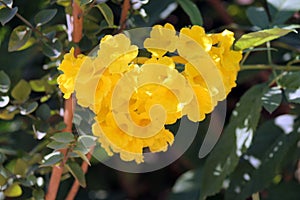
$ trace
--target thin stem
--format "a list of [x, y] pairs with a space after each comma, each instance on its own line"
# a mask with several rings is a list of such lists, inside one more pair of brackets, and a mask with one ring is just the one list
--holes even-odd
[[277, 70], [294, 71], [300, 71], [300, 66], [291, 66], [287, 67], [286, 65], [282, 66], [284, 65], [270, 65], [258, 64], [256, 65], [245, 65], [241, 66], [241, 71], [248, 70], [273, 70], [271, 69]]
[[246, 60], [249, 56], [251, 52], [252, 51], [247, 51], [249, 52], [246, 52], [241, 62], [241, 65], [243, 65]]
[[126, 22], [128, 14], [130, 7], [130, 0], [124, 0], [122, 8], [121, 16], [120, 21], [120, 27], [119, 32], [122, 32], [126, 27]]
[[[66, 200], [73, 200], [75, 197], [80, 187], [80, 184], [78, 180], [75, 180], [66, 198]], [[88, 170], [88, 168], [89, 166], [87, 162], [83, 161], [83, 162], [81, 166], [83, 173], [86, 174]], [[88, 161], [89, 160], [92, 158], [92, 154], [94, 149], [94, 147], [92, 147], [86, 157], [87, 157]]]

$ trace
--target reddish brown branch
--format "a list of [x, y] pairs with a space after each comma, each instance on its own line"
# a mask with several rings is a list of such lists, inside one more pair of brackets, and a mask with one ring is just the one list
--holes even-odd
[[[52, 172], [49, 184], [47, 193], [45, 199], [48, 200], [55, 200], [57, 195], [58, 190], [60, 183], [61, 178], [64, 168], [64, 166], [68, 159], [68, 149], [67, 149], [60, 150], [64, 157], [59, 166], [55, 166], [52, 168]], [[74, 1], [72, 4], [73, 10], [73, 42], [77, 43], [81, 40], [82, 36], [83, 16], [82, 10], [81, 9], [79, 5]], [[65, 101], [64, 110], [64, 121], [66, 125], [66, 128], [62, 131], [65, 132], [72, 132], [73, 110], [73, 102], [72, 97]], [[80, 49], [79, 48], [75, 48], [74, 56], [76, 57], [80, 53]]]
[[128, 14], [130, 7], [130, 0], [124, 0], [122, 8], [121, 16], [120, 21], [119, 25], [120, 24], [119, 32], [122, 32], [126, 27], [126, 22]]
[[[66, 198], [66, 200], [73, 200], [75, 197], [80, 187], [80, 185], [78, 181], [79, 180], [75, 180]], [[82, 165], [81, 166], [82, 169], [85, 175], [87, 173], [88, 169], [89, 166], [87, 162], [83, 161]], [[90, 160], [92, 157], [93, 149], [92, 147], [90, 151], [87, 155], [87, 159]]]
[[224, 23], [226, 25], [231, 24], [233, 23], [233, 19], [232, 18], [228, 13], [225, 8], [223, 4], [220, 0], [209, 0], [207, 1], [215, 10], [217, 14], [218, 12], [218, 14]]

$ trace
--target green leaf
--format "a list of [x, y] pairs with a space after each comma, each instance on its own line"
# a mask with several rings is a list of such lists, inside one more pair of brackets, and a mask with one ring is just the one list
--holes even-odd
[[282, 91], [280, 87], [271, 87], [273, 88], [269, 88], [269, 90], [263, 95], [262, 99], [264, 108], [270, 113], [271, 113], [277, 109], [281, 103], [282, 99]]
[[75, 162], [70, 162], [66, 164], [66, 167], [68, 170], [79, 183], [82, 187], [86, 187], [86, 182], [84, 173], [81, 168], [79, 164]]
[[75, 153], [83, 160], [89, 164], [87, 165], [91, 165], [89, 159], [86, 157], [87, 156], [80, 151], [75, 151], [77, 150], [73, 151]]
[[109, 6], [105, 3], [100, 3], [95, 6], [100, 10], [100, 11], [104, 17], [109, 26], [112, 27], [114, 24], [114, 16], [112, 11]]
[[58, 39], [54, 39], [53, 42], [49, 43], [43, 43], [42, 48], [43, 53], [50, 58], [56, 58], [60, 56], [62, 51], [62, 44]]
[[4, 93], [8, 92], [8, 91], [10, 87], [11, 82], [9, 77], [5, 72], [1, 70], [0, 73], [0, 92]]
[[6, 179], [1, 173], [0, 175], [0, 187], [1, 187], [6, 184]]
[[298, 0], [267, 0], [267, 2], [271, 4], [280, 11], [296, 11], [300, 10], [300, 5]]
[[94, 136], [88, 135], [82, 135], [78, 137], [78, 142], [80, 142], [87, 148], [89, 148], [96, 145], [96, 142], [94, 142], [98, 139]]
[[22, 195], [22, 188], [18, 185], [20, 184], [14, 183], [8, 187], [4, 192], [4, 195], [7, 197], [17, 197]]
[[202, 168], [199, 168], [195, 170], [191, 170], [186, 172], [179, 177], [175, 183], [172, 189], [172, 192], [169, 198], [168, 199], [176, 200], [189, 199], [198, 199], [199, 195], [199, 182], [201, 178], [202, 174]]
[[182, 8], [189, 17], [193, 25], [198, 25], [202, 26], [203, 24], [203, 20], [200, 12], [198, 8], [195, 3], [194, 3], [190, 0], [177, 0], [177, 1]]
[[0, 96], [0, 108], [2, 108], [8, 105], [8, 104], [10, 100], [9, 96]]
[[28, 82], [22, 79], [17, 83], [17, 84], [12, 90], [11, 94], [13, 98], [19, 101], [23, 102], [28, 99], [31, 92], [31, 88]]
[[16, 110], [10, 110], [9, 107], [8, 105], [8, 107], [4, 108], [6, 109], [0, 110], [0, 119], [6, 120], [10, 120], [14, 118], [14, 116], [20, 111]]
[[[239, 158], [249, 147], [252, 141], [253, 135], [258, 123], [263, 103], [261, 99], [267, 88], [266, 84], [259, 84], [249, 89], [242, 97], [232, 113], [229, 124], [228, 124], [215, 147], [209, 155], [205, 162], [203, 170], [203, 175], [200, 183], [201, 185], [201, 192], [200, 196], [203, 200], [208, 196], [215, 194], [220, 190], [225, 179], [235, 168], [238, 164]], [[251, 109], [249, 109], [249, 105], [251, 105]]]
[[12, 9], [4, 7], [5, 8], [0, 9], [0, 21], [3, 27], [7, 22], [8, 22], [15, 16], [18, 11], [18, 8], [16, 7], [12, 8]]
[[42, 10], [35, 15], [34, 20], [36, 25], [39, 26], [43, 25], [47, 23], [52, 19], [53, 19], [57, 12], [57, 9], [46, 9]]
[[58, 152], [54, 152], [52, 153], [51, 153], [45, 156], [43, 161], [41, 167], [45, 167], [54, 165], [61, 161], [63, 157], [62, 153]]
[[281, 25], [285, 23], [288, 19], [292, 17], [292, 15], [296, 12], [292, 11], [283, 10], [280, 8], [275, 8], [272, 4], [268, 3], [268, 7], [271, 19], [271, 21], [270, 26]]
[[287, 89], [296, 89], [296, 91], [299, 87], [300, 89], [300, 72], [288, 72], [284, 74], [278, 81], [278, 82], [282, 88]]
[[28, 167], [26, 162], [22, 159], [17, 159], [15, 163], [14, 170], [13, 169], [14, 174], [18, 175], [22, 175], [20, 176], [25, 177], [27, 170]]
[[45, 198], [45, 194], [43, 190], [41, 189], [35, 189], [32, 191], [32, 195], [34, 198], [34, 200], [44, 200]]
[[297, 89], [285, 89], [284, 92], [286, 97], [288, 101], [292, 103], [296, 103], [300, 104], [300, 87]]
[[36, 116], [40, 118], [45, 121], [48, 120], [51, 115], [51, 110], [48, 105], [44, 103], [43, 105], [42, 103], [36, 111]]
[[28, 102], [20, 106], [20, 114], [23, 115], [27, 115], [33, 112], [37, 109], [38, 105], [38, 103], [36, 102]]
[[80, 0], [80, 5], [83, 6], [88, 4], [92, 2], [94, 0]]
[[247, 16], [249, 20], [252, 24], [252, 25], [262, 28], [260, 29], [264, 29], [268, 27], [269, 27], [269, 21], [267, 13], [263, 7], [254, 7], [250, 6], [246, 11]]
[[297, 142], [299, 139], [299, 131], [296, 130], [300, 127], [295, 127], [295, 129], [292, 133], [288, 134], [280, 134], [278, 138], [270, 145], [266, 146], [267, 147], [267, 151], [261, 154], [263, 156], [260, 160], [261, 164], [254, 170], [248, 172], [250, 179], [244, 182], [241, 182], [237, 185], [232, 186], [240, 188], [240, 192], [227, 199], [234, 200], [245, 199], [252, 194], [262, 190], [269, 185], [272, 181], [280, 172], [282, 170], [283, 164], [282, 164], [286, 156], [290, 156], [288, 154], [289, 150], [296, 151], [297, 147]]
[[73, 141], [74, 141], [74, 135], [72, 133], [68, 132], [61, 132], [57, 133], [52, 136], [51, 135], [51, 139], [55, 140], [57, 142], [65, 143], [69, 143]]
[[27, 42], [30, 38], [32, 33], [32, 31], [29, 27], [22, 25], [21, 26], [17, 26], [12, 32], [9, 39], [8, 50], [10, 52], [15, 51], [19, 51]]
[[[13, 0], [2, 0], [2, 2], [4, 2], [7, 6], [11, 8], [13, 4]], [[0, 8], [3, 7], [5, 7], [0, 1]]]
[[45, 82], [42, 78], [41, 80], [39, 79], [37, 80], [30, 80], [29, 83], [33, 91], [38, 92], [44, 92], [45, 90]]
[[50, 142], [47, 146], [49, 148], [56, 150], [60, 149], [64, 149], [68, 147], [68, 144], [67, 143], [63, 143], [55, 141]]
[[276, 39], [285, 35], [293, 31], [295, 31], [294, 30], [279, 28], [275, 28], [271, 29], [267, 29], [260, 31], [244, 34], [235, 44], [235, 49], [239, 50], [243, 50], [251, 47], [255, 47], [265, 43], [272, 40]]

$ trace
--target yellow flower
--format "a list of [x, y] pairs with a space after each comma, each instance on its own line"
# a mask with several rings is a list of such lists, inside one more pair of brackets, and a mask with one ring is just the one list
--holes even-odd
[[147, 38], [144, 42], [144, 46], [148, 51], [152, 53], [152, 56], [156, 57], [160, 57], [164, 55], [167, 52], [174, 52], [176, 49], [178, 37], [176, 36], [176, 32], [174, 27], [170, 24], [168, 23], [163, 26], [159, 25], [155, 25], [150, 33], [150, 38]]
[[57, 78], [57, 81], [59, 85], [60, 90], [64, 93], [64, 98], [68, 99], [74, 91], [74, 88], [75, 80], [79, 71], [81, 65], [84, 61], [87, 58], [83, 55], [78, 55], [76, 59], [74, 56], [74, 48], [72, 48], [69, 53], [65, 54], [64, 58], [62, 62], [58, 68], [60, 70], [64, 73]]

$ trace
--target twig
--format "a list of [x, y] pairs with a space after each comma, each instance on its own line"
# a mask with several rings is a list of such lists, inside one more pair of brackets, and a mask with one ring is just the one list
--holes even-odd
[[130, 7], [130, 0], [124, 0], [122, 8], [121, 16], [120, 21], [119, 25], [120, 24], [119, 32], [122, 32], [126, 27], [126, 22], [128, 14]]
[[241, 66], [241, 71], [246, 70], [273, 70], [271, 69], [277, 70], [294, 71], [300, 71], [300, 66], [290, 66], [278, 65], [274, 65], [270, 66], [272, 65], [256, 64], [258, 65], [245, 65]]
[[[75, 180], [66, 198], [66, 200], [73, 200], [75, 197], [80, 187], [80, 184], [78, 180]], [[82, 165], [81, 166], [83, 173], [86, 174], [88, 170], [88, 168], [89, 166], [87, 162], [83, 161]], [[94, 147], [92, 147], [86, 157], [89, 161], [92, 157], [92, 152], [93, 154]]]

